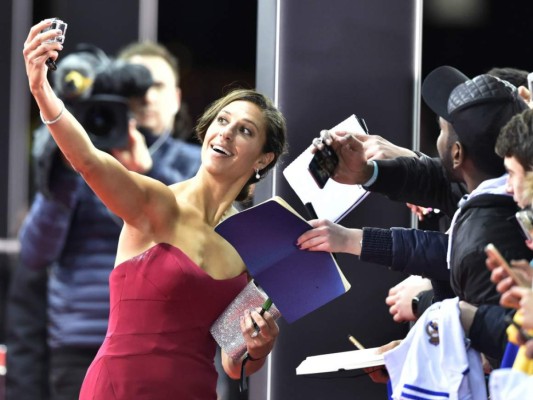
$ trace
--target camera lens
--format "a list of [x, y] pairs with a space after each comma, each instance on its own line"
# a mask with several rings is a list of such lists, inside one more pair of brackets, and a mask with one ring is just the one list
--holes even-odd
[[101, 137], [105, 137], [109, 136], [111, 131], [117, 124], [115, 113], [107, 107], [101, 105], [95, 104], [88, 111], [87, 109], [86, 119], [83, 124], [90, 133], [95, 136]]
[[95, 95], [87, 99], [74, 103], [72, 106], [73, 113], [87, 131], [94, 145], [100, 149], [105, 150], [115, 148], [122, 148], [127, 145], [128, 137], [128, 124], [129, 118], [127, 101], [123, 97], [111, 95]]

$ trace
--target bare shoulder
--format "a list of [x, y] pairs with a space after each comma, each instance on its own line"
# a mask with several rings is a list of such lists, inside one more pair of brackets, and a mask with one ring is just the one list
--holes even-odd
[[[140, 247], [144, 247], [144, 243], [157, 243], [163, 240], [159, 240], [168, 236], [180, 214], [180, 207], [176, 199], [178, 199], [172, 186], [168, 186], [154, 179], [146, 177], [140, 176], [139, 185], [142, 185], [143, 198], [136, 204], [132, 202], [132, 207], [137, 207], [138, 203], [143, 205], [139, 208], [133, 208], [136, 212], [128, 213], [132, 217], [124, 221], [123, 236], [127, 232], [125, 239], [129, 241], [136, 241], [141, 243]], [[122, 196], [127, 196], [127, 193], [123, 193]]]

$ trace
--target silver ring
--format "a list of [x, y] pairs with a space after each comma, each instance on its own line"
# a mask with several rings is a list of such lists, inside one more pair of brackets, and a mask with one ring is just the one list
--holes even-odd
[[322, 130], [320, 133], [322, 141], [328, 141], [326, 140], [331, 139], [331, 135], [329, 131], [327, 130]]
[[322, 138], [314, 138], [312, 143], [314, 146], [318, 146], [322, 144], [323, 140]]
[[251, 339], [252, 338], [256, 338], [258, 335], [259, 331], [255, 330], [250, 334]]

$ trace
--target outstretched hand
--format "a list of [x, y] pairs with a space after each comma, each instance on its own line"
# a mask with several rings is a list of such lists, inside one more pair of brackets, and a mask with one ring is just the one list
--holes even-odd
[[50, 27], [52, 23], [52, 19], [48, 19], [40, 22], [31, 28], [24, 45], [23, 53], [25, 62], [25, 66], [29, 84], [32, 93], [42, 88], [47, 81], [47, 74], [48, 68], [45, 63], [49, 58], [55, 61], [57, 59], [59, 52], [64, 47], [61, 43], [51, 40], [63, 34], [60, 29], [50, 30], [43, 33], [43, 29]]
[[373, 173], [373, 166], [368, 164], [363, 143], [361, 140], [357, 139], [356, 134], [340, 131], [331, 136], [330, 144], [338, 156], [339, 163], [332, 177], [337, 182], [345, 184], [363, 184], [369, 180]]
[[[385, 366], [378, 367], [374, 367], [364, 368], [364, 370], [369, 376], [374, 383], [387, 383], [390, 378], [387, 370]], [[386, 352], [395, 348], [401, 344], [401, 340], [394, 340], [380, 347], [376, 350], [377, 354], [382, 354]]]
[[506, 307], [519, 309], [522, 314], [523, 318], [522, 326], [526, 329], [533, 329], [533, 293], [532, 289], [514, 286], [509, 290], [502, 295], [500, 303]]
[[402, 156], [407, 157], [417, 157], [416, 153], [409, 149], [397, 146], [380, 136], [353, 132], [341, 131], [331, 132], [325, 131], [325, 135], [321, 134], [321, 138], [315, 138], [311, 147], [312, 152], [321, 147], [324, 143], [331, 146], [339, 158], [339, 162], [332, 177], [335, 181], [345, 184], [363, 184], [371, 178], [374, 171], [373, 165], [368, 162], [372, 160], [385, 159], [391, 159]]
[[423, 291], [431, 289], [431, 284], [428, 279], [418, 276], [412, 275], [390, 289], [385, 301], [389, 308], [389, 312], [393, 317], [393, 321], [398, 322], [415, 321], [418, 317], [413, 314], [412, 303], [413, 298]]
[[308, 222], [313, 228], [302, 234], [297, 240], [296, 244], [301, 250], [318, 251], [323, 251], [335, 253], [339, 252], [359, 255], [361, 250], [360, 243], [362, 236], [362, 230], [358, 229], [350, 229], [325, 219], [315, 219]]
[[363, 143], [363, 147], [365, 154], [367, 160], [378, 160], [393, 159], [397, 157], [417, 157], [417, 154], [412, 151], [412, 150], [395, 145], [379, 135], [371, 135], [356, 133], [354, 135], [356, 139]]
[[[496, 284], [496, 288], [499, 293], [504, 293], [517, 284], [509, 275], [506, 270], [497, 259], [487, 254], [486, 265], [491, 272], [491, 281]], [[522, 277], [525, 282], [531, 282], [533, 278], [533, 270], [527, 260], [511, 260], [510, 264], [516, 274]]]
[[423, 221], [426, 215], [428, 215], [432, 210], [431, 208], [427, 208], [419, 206], [414, 204], [408, 203], [406, 203], [406, 206], [410, 209], [412, 214], [416, 215], [419, 221]]

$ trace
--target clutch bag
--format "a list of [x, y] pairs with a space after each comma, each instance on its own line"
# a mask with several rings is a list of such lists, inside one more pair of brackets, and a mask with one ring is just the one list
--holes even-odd
[[[252, 279], [245, 287], [235, 298], [213, 324], [210, 330], [212, 335], [220, 347], [232, 358], [236, 360], [243, 356], [246, 351], [246, 344], [240, 326], [240, 317], [243, 316], [246, 309], [254, 309], [261, 308], [267, 297], [266, 293], [255, 284]], [[275, 320], [279, 318], [281, 314], [274, 304], [268, 310]]]

